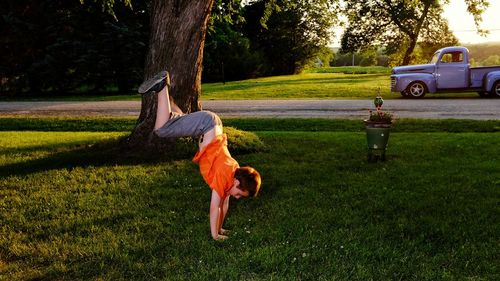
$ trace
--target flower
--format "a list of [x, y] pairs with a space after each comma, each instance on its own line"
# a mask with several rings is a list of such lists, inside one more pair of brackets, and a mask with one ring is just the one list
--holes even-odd
[[370, 115], [368, 121], [375, 122], [384, 123], [388, 123], [388, 124], [392, 123], [393, 118], [393, 114], [390, 112], [380, 110], [374, 111], [370, 110]]
[[364, 121], [374, 122], [378, 123], [391, 124], [393, 120], [394, 117], [392, 113], [387, 111], [382, 111], [382, 107], [383, 101], [382, 97], [380, 95], [375, 98], [374, 103], [376, 107], [376, 111], [369, 110], [369, 119]]

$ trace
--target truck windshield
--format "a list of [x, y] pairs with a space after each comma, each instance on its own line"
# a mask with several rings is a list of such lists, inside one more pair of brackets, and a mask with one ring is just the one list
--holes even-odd
[[431, 59], [429, 63], [432, 64], [436, 63], [438, 60], [439, 56], [439, 52], [436, 52]]

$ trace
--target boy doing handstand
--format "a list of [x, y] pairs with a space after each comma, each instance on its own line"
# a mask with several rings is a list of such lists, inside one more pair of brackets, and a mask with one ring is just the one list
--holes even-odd
[[181, 110], [169, 96], [170, 81], [168, 71], [163, 71], [142, 83], [138, 90], [142, 94], [158, 94], [158, 103], [154, 131], [157, 136], [164, 138], [192, 137], [199, 138], [199, 149], [193, 159], [194, 162], [199, 164], [201, 175], [212, 190], [210, 208], [210, 228], [213, 239], [218, 240], [227, 240], [227, 231], [222, 228], [223, 223], [228, 211], [230, 195], [237, 199], [242, 197], [257, 196], [261, 183], [261, 175], [252, 167], [239, 167], [237, 161], [231, 157], [227, 147], [227, 137], [223, 132], [222, 122], [216, 114], [208, 111], [200, 111], [188, 114], [184, 114]]

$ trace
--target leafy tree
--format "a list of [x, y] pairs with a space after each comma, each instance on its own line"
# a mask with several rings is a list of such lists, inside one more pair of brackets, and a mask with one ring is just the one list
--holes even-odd
[[208, 32], [204, 51], [203, 72], [203, 81], [217, 81], [240, 80], [260, 76], [264, 61], [262, 53], [251, 49], [250, 40], [246, 37], [229, 23], [225, 22], [218, 22], [213, 24], [215, 32]]
[[335, 57], [331, 63], [331, 66], [344, 66], [359, 65], [360, 58], [359, 54], [355, 53], [350, 53], [336, 52]]
[[[335, 55], [333, 51], [330, 47], [323, 47], [319, 52], [317, 55], [317, 61], [321, 62], [321, 66], [329, 66], [331, 61], [333, 60]], [[311, 64], [311, 61], [310, 63], [308, 64]], [[314, 62], [312, 62], [312, 63], [316, 63]]]
[[486, 59], [482, 61], [481, 60], [481, 65], [486, 66], [499, 66], [500, 64], [500, 56], [498, 55], [493, 55], [491, 56], [490, 56]]
[[372, 48], [373, 49], [368, 49], [367, 51], [363, 52], [361, 60], [359, 64], [361, 65], [359, 66], [371, 66], [376, 65], [377, 61], [377, 55], [376, 50]]
[[[205, 49], [203, 76], [205, 80], [222, 80], [222, 75], [227, 79], [242, 79], [255, 76], [287, 74], [299, 72], [318, 57], [327, 57], [325, 50], [331, 35], [329, 28], [336, 18], [333, 14], [334, 8], [332, 1], [279, 1], [261, 0], [251, 2], [246, 6], [237, 1], [215, 5], [212, 14], [212, 24], [208, 30]], [[227, 15], [227, 10], [231, 10], [231, 16]]]
[[245, 33], [250, 39], [256, 49], [261, 50], [270, 66], [268, 73], [274, 75], [298, 73], [328, 45], [332, 34], [331, 28], [337, 19], [334, 5], [336, 1], [320, 0], [316, 1], [302, 0], [291, 1], [281, 0], [262, 0], [254, 2], [247, 7], [245, 13], [246, 24]]
[[260, 76], [264, 61], [261, 52], [251, 49], [250, 40], [244, 35], [242, 31], [245, 20], [243, 16], [244, 5], [242, 5], [241, 0], [231, 2], [219, 3], [219, 5], [214, 5], [208, 29], [204, 51], [203, 72], [202, 81], [215, 81], [238, 80], [246, 79], [252, 77]]
[[[55, 69], [62, 69], [56, 65], [58, 62], [56, 58], [46, 54], [45, 50], [50, 46], [56, 47], [61, 45], [54, 33], [57, 32], [64, 33], [64, 29], [60, 29], [55, 25], [49, 24], [50, 19], [64, 19], [64, 15], [54, 8], [62, 5], [57, 1], [22, 1], [8, 0], [0, 2], [1, 14], [0, 37], [2, 40], [0, 56], [2, 85], [2, 92], [18, 92], [26, 89], [30, 89], [35, 92], [39, 92], [46, 88], [47, 80], [50, 76], [44, 75], [43, 71], [49, 64], [55, 66]], [[59, 78], [64, 79], [64, 73], [58, 73]], [[59, 87], [65, 87], [64, 82]]]
[[372, 66], [376, 65], [387, 66], [387, 59], [384, 55], [380, 54], [380, 51], [374, 48], [367, 48], [367, 49], [354, 53], [347, 53], [337, 52], [334, 59], [331, 64], [333, 66], [349, 66], [353, 65], [368, 66]]
[[145, 38], [143, 14], [118, 5], [115, 9], [116, 13], [122, 19], [118, 22], [107, 13], [103, 13], [92, 3], [84, 7], [77, 2], [71, 1], [53, 0], [11, 1], [1, 2], [7, 8], [2, 10], [5, 31], [0, 33], [3, 43], [0, 55], [1, 61], [2, 92], [19, 93], [23, 92], [46, 93], [74, 91], [84, 87], [90, 91], [102, 91], [110, 85], [117, 85], [121, 92], [129, 91], [137, 84], [142, 75], [142, 70], [145, 50]]
[[[401, 64], [405, 65], [410, 63], [412, 54], [419, 40], [424, 41], [431, 45], [446, 45], [457, 41], [448, 28], [447, 23], [442, 17], [442, 7], [448, 0], [443, 1], [431, 0], [353, 0], [346, 1], [345, 12], [348, 18], [348, 25], [341, 39], [342, 50], [346, 52], [359, 50], [371, 45], [383, 45], [389, 54], [401, 53]], [[473, 16], [479, 31], [483, 32], [479, 27], [482, 14], [489, 5], [486, 0], [464, 0], [468, 6], [468, 10]]]

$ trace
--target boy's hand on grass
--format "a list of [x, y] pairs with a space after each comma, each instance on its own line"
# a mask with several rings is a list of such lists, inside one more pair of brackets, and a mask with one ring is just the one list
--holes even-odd
[[223, 241], [228, 239], [229, 238], [228, 236], [219, 234], [217, 238], [214, 240], [219, 241]]

